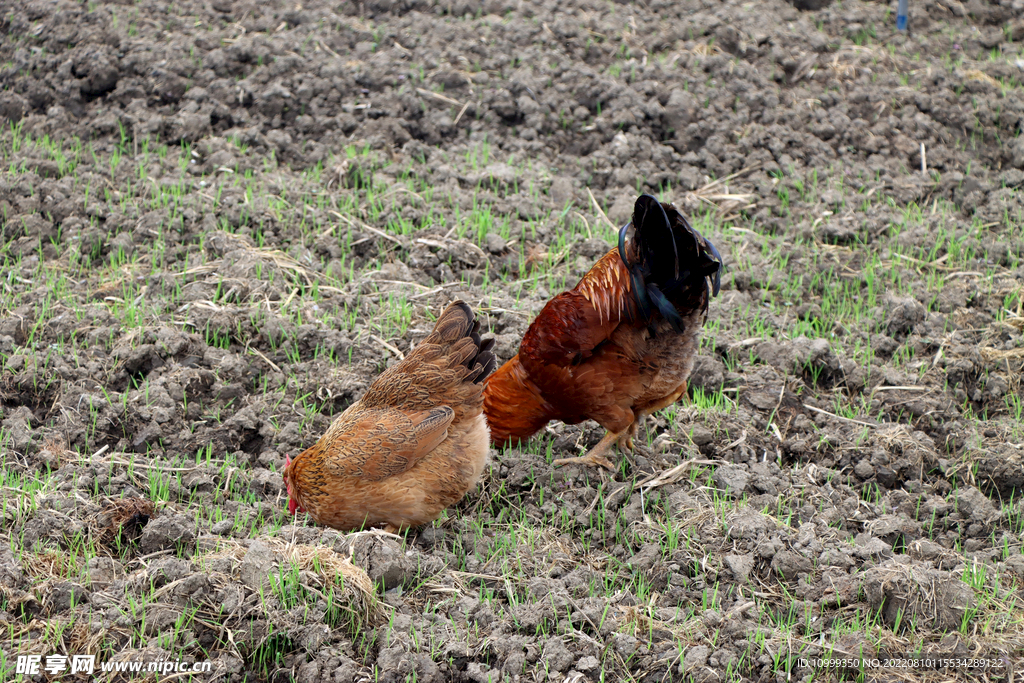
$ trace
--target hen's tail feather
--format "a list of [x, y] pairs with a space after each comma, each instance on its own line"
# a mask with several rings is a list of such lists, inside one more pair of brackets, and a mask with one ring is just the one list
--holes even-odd
[[480, 383], [495, 370], [496, 364], [493, 348], [495, 342], [493, 338], [482, 339], [480, 333], [480, 322], [476, 319], [470, 306], [462, 301], [455, 301], [448, 306], [438, 319], [431, 336], [436, 336], [440, 342], [455, 344], [468, 337], [474, 348], [467, 350], [465, 361], [461, 363], [471, 372], [466, 378], [476, 383]]

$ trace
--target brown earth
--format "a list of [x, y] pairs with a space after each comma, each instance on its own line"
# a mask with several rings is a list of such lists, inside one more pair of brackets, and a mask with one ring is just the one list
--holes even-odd
[[[12, 673], [17, 654], [98, 653], [103, 658], [208, 658], [214, 671], [195, 680], [399, 681], [810, 680], [803, 656], [921, 652], [999, 660], [983, 673], [1005, 681], [1024, 653], [1024, 481], [1021, 373], [1024, 368], [1024, 136], [1024, 7], [1019, 0], [913, 2], [910, 33], [895, 32], [894, 4], [845, 0], [808, 12], [781, 1], [640, 3], [387, 0], [330, 3], [14, 1], [0, 2], [0, 144], [6, 165], [0, 181], [0, 417], [4, 550], [0, 551], [0, 671]], [[728, 267], [691, 386], [691, 401], [649, 419], [640, 447], [614, 477], [548, 463], [597, 443], [598, 427], [553, 425], [527, 449], [498, 451], [481, 487], [431, 527], [398, 539], [374, 532], [343, 536], [286, 516], [280, 473], [286, 455], [307, 447], [389, 362], [425, 336], [440, 307], [455, 296], [471, 302], [495, 334], [504, 361], [548, 296], [574, 283], [606, 248], [641, 190], [678, 202], [725, 256]], [[868, 680], [968, 679], [981, 671], [911, 672], [871, 668]]]

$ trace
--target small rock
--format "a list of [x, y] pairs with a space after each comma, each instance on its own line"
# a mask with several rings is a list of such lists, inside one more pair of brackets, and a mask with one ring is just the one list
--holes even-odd
[[469, 174], [466, 178], [467, 184], [472, 185], [484, 184], [490, 186], [511, 186], [518, 178], [518, 171], [508, 164], [499, 162], [490, 165], [481, 171], [476, 173]]
[[340, 655], [341, 662], [330, 677], [325, 676], [325, 679], [334, 683], [354, 683], [358, 680], [364, 680], [361, 671], [362, 667], [350, 658], [344, 655]]
[[897, 478], [896, 472], [889, 468], [884, 466], [879, 466], [875, 468], [875, 476], [878, 483], [887, 489], [891, 489], [896, 486]]
[[429, 683], [440, 683], [443, 679], [437, 664], [427, 655], [414, 652], [407, 652], [402, 644], [398, 644], [389, 648], [381, 649], [377, 658], [377, 669], [386, 674], [379, 680], [384, 681], [401, 681], [414, 680]]
[[790, 358], [788, 369], [784, 366], [777, 366], [780, 370], [787, 371], [794, 368], [801, 372], [811, 371], [812, 378], [818, 372], [816, 382], [842, 376], [843, 372], [842, 363], [839, 357], [833, 350], [827, 340], [820, 338], [810, 339], [800, 335], [789, 344], [784, 346], [785, 352], [781, 354], [783, 358], [788, 354]]
[[786, 0], [797, 9], [804, 11], [815, 11], [823, 9], [831, 4], [832, 0]]
[[709, 647], [702, 645], [698, 645], [687, 650], [684, 656], [682, 664], [680, 666], [680, 673], [690, 672], [698, 668], [706, 665], [710, 652]]
[[615, 225], [620, 226], [629, 222], [632, 218], [636, 198], [633, 192], [625, 191], [618, 195], [607, 214], [609, 218]]
[[317, 683], [320, 675], [320, 667], [319, 662], [314, 660], [314, 661], [306, 663], [300, 666], [296, 675], [296, 683]]
[[860, 478], [864, 480], [871, 478], [874, 474], [875, 470], [867, 459], [862, 459], [855, 465], [854, 470], [855, 474]]
[[912, 542], [909, 546], [909, 553], [912, 558], [929, 561], [937, 558], [944, 553], [944, 549], [936, 543], [927, 539], [919, 539]]
[[716, 486], [721, 490], [732, 494], [737, 497], [744, 492], [750, 480], [750, 476], [748, 472], [740, 467], [727, 465], [719, 467], [713, 475], [713, 480]]
[[661, 559], [661, 550], [658, 545], [652, 544], [645, 544], [637, 554], [628, 559], [626, 563], [629, 567], [643, 571], [650, 571], [653, 567], [655, 563]]
[[405, 554], [399, 545], [393, 540], [389, 538], [382, 538], [364, 537], [356, 541], [354, 556], [357, 563], [365, 568], [370, 579], [376, 584], [382, 584], [385, 590], [390, 590], [401, 585], [405, 585], [413, 580], [417, 573], [415, 564], [411, 558]]
[[178, 612], [172, 609], [165, 607], [156, 607], [146, 612], [144, 631], [146, 635], [151, 637], [160, 633], [168, 627], [174, 625], [179, 616]]
[[466, 668], [466, 673], [470, 680], [476, 683], [496, 683], [499, 681], [505, 680], [499, 671], [488, 669], [486, 666], [476, 662], [470, 662]]
[[261, 541], [253, 541], [240, 564], [240, 577], [242, 582], [254, 590], [258, 590], [269, 582], [269, 574], [282, 560], [281, 556]]
[[726, 367], [720, 360], [708, 356], [698, 355], [695, 360], [694, 366], [687, 383], [691, 389], [700, 389], [707, 393], [717, 392], [724, 384]]
[[485, 245], [489, 253], [496, 255], [504, 253], [507, 249], [507, 243], [503, 238], [496, 234], [488, 232], [485, 237]]
[[12, 122], [19, 122], [31, 108], [27, 100], [21, 96], [13, 92], [5, 90], [0, 95], [0, 119]]
[[722, 615], [717, 610], [709, 609], [702, 614], [702, 620], [705, 626], [710, 629], [716, 628], [722, 623], [723, 619]]
[[679, 137], [690, 123], [694, 121], [700, 105], [695, 96], [687, 90], [676, 88], [670, 93], [663, 116], [668, 127], [674, 130], [675, 137]]
[[212, 525], [211, 530], [213, 534], [224, 536], [225, 535], [229, 535], [234, 526], [234, 522], [231, 520], [223, 520]]
[[700, 447], [711, 443], [714, 439], [713, 433], [705, 427], [701, 425], [694, 425], [690, 432], [690, 439], [696, 446]]
[[728, 529], [727, 534], [730, 539], [755, 539], [768, 530], [773, 525], [766, 516], [756, 510], [746, 509], [731, 516], [728, 520]]
[[726, 564], [739, 581], [747, 582], [754, 567], [754, 559], [752, 554], [746, 554], [742, 555], [726, 555], [724, 559]]
[[855, 545], [852, 550], [853, 555], [861, 559], [871, 559], [875, 557], [891, 557], [893, 554], [892, 547], [880, 539], [867, 533], [860, 533], [855, 538]]
[[675, 516], [683, 516], [689, 511], [697, 509], [698, 503], [694, 498], [684, 491], [677, 491], [669, 496], [668, 501], [671, 512]]
[[545, 642], [542, 655], [543, 659], [548, 665], [551, 670], [562, 672], [568, 670], [573, 663], [574, 659], [573, 655], [566, 647], [561, 638], [557, 637], [552, 637]]
[[923, 305], [912, 297], [900, 297], [889, 293], [885, 298], [884, 305], [887, 312], [885, 326], [888, 333], [895, 337], [908, 334], [913, 331], [916, 325], [924, 321], [927, 311]]
[[428, 527], [421, 529], [418, 535], [417, 541], [428, 548], [432, 548], [443, 543], [446, 537], [445, 529], [438, 527]]
[[974, 590], [956, 573], [939, 570], [918, 564], [906, 564], [907, 559], [902, 557], [889, 560], [879, 566], [868, 569], [864, 574], [864, 590], [872, 610], [877, 612], [880, 608], [884, 622], [892, 629], [898, 622], [903, 625], [916, 621], [920, 629], [922, 625], [941, 631], [959, 630], [964, 624], [964, 617], [975, 603]]
[[153, 421], [136, 432], [132, 440], [132, 447], [134, 452], [139, 453], [145, 453], [163, 437], [163, 429], [157, 422]]
[[140, 549], [143, 554], [149, 554], [168, 549], [175, 549], [179, 547], [191, 547], [195, 541], [195, 535], [193, 528], [194, 522], [179, 514], [166, 514], [151, 519], [144, 529], [140, 539]]
[[849, 660], [850, 664], [840, 670], [856, 675], [861, 668], [867, 668], [863, 664], [859, 666], [857, 660], [864, 659], [874, 659], [876, 655], [876, 649], [869, 639], [863, 633], [849, 633], [841, 636], [835, 644], [833, 654], [835, 658]]
[[990, 522], [998, 518], [999, 514], [991, 500], [975, 487], [967, 486], [956, 491], [954, 495], [958, 511], [972, 520], [985, 523]]
[[44, 601], [51, 614], [66, 611], [77, 605], [89, 602], [90, 594], [86, 589], [79, 585], [65, 581], [60, 581], [51, 585]]
[[1010, 24], [1009, 29], [1009, 38], [1014, 42], [1024, 40], [1024, 19], [1017, 19]]
[[192, 566], [189, 561], [169, 556], [164, 556], [154, 560], [149, 564], [148, 573], [149, 581], [152, 587], [158, 588], [188, 577], [199, 578], [205, 575], [193, 573]]
[[553, 179], [550, 188], [549, 192], [553, 202], [560, 208], [564, 207], [574, 199], [574, 189], [571, 179], [559, 176]]
[[839, 567], [845, 569], [855, 565], [856, 561], [848, 554], [832, 547], [823, 551], [819, 559], [819, 564], [824, 567]]
[[281, 473], [261, 468], [255, 471], [250, 481], [249, 488], [254, 492], [261, 494], [268, 495], [272, 497], [284, 492], [284, 481]]
[[406, 282], [415, 281], [414, 274], [407, 264], [399, 261], [395, 261], [382, 265], [375, 277], [385, 279]]
[[28, 452], [34, 452], [36, 448], [33, 437], [33, 430], [31, 424], [35, 419], [31, 410], [25, 406], [20, 406], [9, 412], [2, 423], [8, 442], [15, 451]]
[[809, 559], [791, 551], [781, 551], [776, 553], [772, 561], [772, 567], [787, 580], [794, 580], [801, 574], [809, 573], [814, 567]]
[[124, 571], [120, 563], [111, 557], [97, 556], [89, 560], [87, 564], [87, 570], [89, 578], [89, 585], [96, 590], [101, 590], [107, 587], [111, 583], [124, 576]]
[[957, 633], [950, 633], [943, 637], [940, 642], [937, 657], [964, 657], [968, 655], [970, 651], [968, 646], [963, 641]]
[[614, 647], [617, 654], [624, 659], [628, 659], [637, 649], [638, 645], [638, 640], [633, 636], [623, 633], [619, 633], [614, 636]]

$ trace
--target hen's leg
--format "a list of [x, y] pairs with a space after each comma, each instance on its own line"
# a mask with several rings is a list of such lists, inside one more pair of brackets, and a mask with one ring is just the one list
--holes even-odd
[[637, 424], [635, 420], [624, 430], [620, 432], [607, 431], [605, 435], [597, 445], [583, 456], [574, 458], [564, 458], [553, 461], [553, 465], [560, 466], [571, 464], [582, 464], [603, 467], [610, 471], [614, 472], [615, 468], [612, 462], [606, 457], [613, 445], [617, 445], [619, 449], [633, 449], [632, 437], [636, 434]]

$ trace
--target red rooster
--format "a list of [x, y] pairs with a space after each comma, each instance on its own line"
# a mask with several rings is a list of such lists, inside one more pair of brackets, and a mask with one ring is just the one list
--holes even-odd
[[618, 247], [605, 254], [572, 290], [561, 293], [548, 302], [528, 329], [517, 354], [488, 378], [484, 394], [484, 408], [494, 446], [524, 442], [555, 418], [570, 425], [592, 418], [608, 432], [585, 457], [556, 460], [555, 465], [575, 462], [615, 469], [606, 456], [613, 444], [631, 449], [641, 419], [676, 402], [686, 391], [686, 381], [695, 363], [701, 328], [707, 318], [709, 295], [718, 295], [723, 261], [714, 245], [702, 237], [673, 205], [660, 203], [648, 194], [636, 199], [632, 221], [620, 229]]

